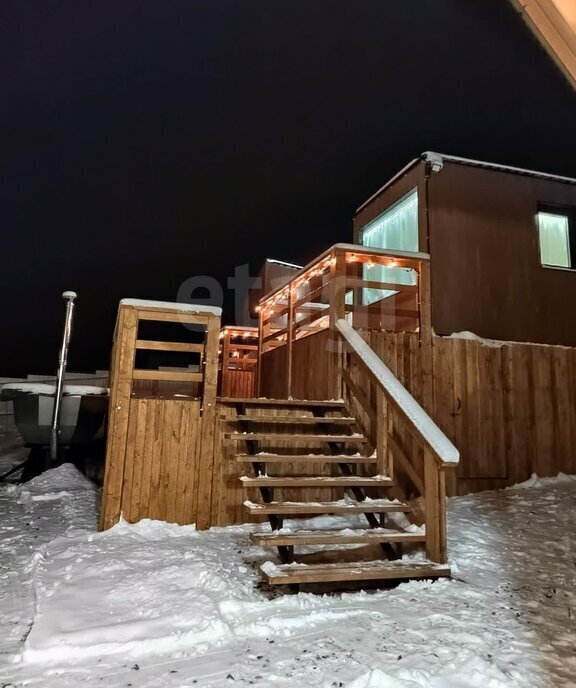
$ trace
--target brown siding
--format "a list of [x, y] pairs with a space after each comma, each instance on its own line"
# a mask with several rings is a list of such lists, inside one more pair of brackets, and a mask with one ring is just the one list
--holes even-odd
[[538, 234], [534, 217], [539, 203], [576, 206], [576, 185], [458, 164], [445, 163], [443, 171], [431, 175], [429, 182], [430, 251], [431, 257], [432, 321], [435, 331], [440, 334], [469, 330], [483, 337], [505, 340], [576, 346], [576, 319], [573, 314], [576, 294], [576, 271], [546, 268], [540, 265]]
[[[338, 381], [338, 362], [329, 330], [325, 330], [295, 341], [293, 347], [294, 366], [292, 376], [292, 397], [296, 399], [321, 400], [335, 399], [342, 395]], [[261, 355], [261, 378], [259, 396], [271, 398], [286, 398], [287, 383], [286, 378], [286, 346], [281, 346]]]
[[576, 207], [576, 184], [568, 183], [445, 161], [443, 169], [430, 175], [427, 182], [424, 162], [418, 163], [375, 198], [358, 213], [354, 222], [356, 241], [361, 227], [380, 214], [416, 186], [419, 194], [419, 216], [420, 250], [431, 254], [432, 323], [436, 333], [443, 335], [468, 330], [486, 338], [576, 346], [576, 320], [573, 316], [576, 293], [576, 271], [541, 267], [535, 215], [540, 203]]

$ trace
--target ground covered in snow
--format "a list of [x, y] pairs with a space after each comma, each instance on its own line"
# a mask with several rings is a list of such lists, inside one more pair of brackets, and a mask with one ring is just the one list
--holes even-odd
[[395, 589], [334, 595], [279, 595], [258, 587], [258, 566], [270, 556], [249, 542], [250, 527], [236, 527], [199, 533], [192, 528], [147, 521], [132, 525], [123, 523], [104, 533], [95, 532], [97, 490], [70, 465], [61, 466], [22, 486], [0, 486], [0, 686], [37, 685], [48, 688], [82, 686], [173, 688], [248, 686], [378, 688], [505, 688], [576, 686], [576, 478], [534, 482], [521, 488], [450, 499], [449, 528], [450, 555], [456, 577], [450, 581], [404, 583]]

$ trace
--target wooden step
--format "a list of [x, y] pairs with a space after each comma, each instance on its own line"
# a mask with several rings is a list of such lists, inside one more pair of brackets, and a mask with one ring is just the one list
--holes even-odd
[[394, 485], [393, 480], [387, 477], [381, 476], [368, 477], [352, 475], [354, 476], [267, 476], [250, 477], [244, 476], [240, 478], [245, 488], [254, 487], [272, 487], [279, 488], [284, 487], [288, 488], [309, 487], [321, 488], [344, 487], [389, 487]]
[[293, 444], [310, 443], [323, 443], [327, 442], [344, 443], [354, 442], [355, 443], [367, 443], [368, 439], [362, 435], [336, 435], [329, 434], [325, 435], [315, 434], [292, 434], [270, 433], [247, 433], [232, 432], [223, 434], [227, 440], [242, 441], [266, 441], [270, 443], [274, 441]]
[[250, 515], [279, 515], [284, 516], [324, 514], [352, 514], [375, 513], [392, 513], [397, 512], [408, 513], [413, 510], [408, 504], [381, 499], [377, 500], [368, 500], [361, 502], [345, 502], [344, 500], [320, 502], [280, 502], [256, 503], [249, 501], [244, 502], [244, 505]]
[[266, 562], [261, 568], [262, 572], [267, 583], [273, 585], [327, 582], [396, 579], [415, 579], [445, 577], [450, 576], [450, 566], [438, 564], [425, 560], [401, 560], [389, 561], [379, 560], [363, 562], [351, 562], [332, 564], [312, 564], [308, 565], [294, 564], [275, 565], [271, 562]]
[[293, 463], [337, 463], [360, 464], [373, 464], [377, 462], [377, 456], [361, 456], [337, 454], [339, 455], [301, 454], [292, 455], [261, 453], [253, 455], [241, 454], [236, 455], [237, 462], [242, 463], [284, 463], [288, 462]]
[[379, 543], [418, 543], [425, 542], [425, 535], [421, 533], [392, 532], [384, 529], [371, 529], [361, 529], [338, 531], [317, 531], [303, 530], [295, 532], [287, 532], [277, 531], [269, 533], [252, 533], [251, 538], [254, 543], [262, 547], [324, 545], [336, 544]]
[[236, 416], [222, 416], [221, 418], [227, 421], [232, 422], [240, 421], [254, 423], [287, 424], [305, 424], [310, 425], [323, 424], [352, 425], [356, 423], [356, 419], [352, 417], [325, 417], [303, 416], [265, 416], [240, 415]]
[[346, 405], [343, 400], [296, 400], [292, 399], [288, 400], [280, 399], [256, 398], [245, 399], [239, 398], [219, 398], [218, 401], [224, 404], [243, 404], [247, 406], [298, 407], [321, 408], [342, 408]]

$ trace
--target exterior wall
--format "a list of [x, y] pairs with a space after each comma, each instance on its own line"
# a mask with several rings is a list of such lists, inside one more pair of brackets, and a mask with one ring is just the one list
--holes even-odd
[[576, 346], [576, 319], [571, 316], [576, 295], [576, 270], [541, 267], [535, 217], [539, 204], [546, 204], [576, 207], [576, 185], [518, 174], [445, 161], [442, 171], [427, 176], [425, 162], [418, 163], [360, 210], [354, 221], [356, 242], [361, 227], [380, 214], [416, 186], [419, 194], [419, 219], [420, 251], [430, 253], [431, 275], [432, 325], [437, 334], [445, 335], [467, 330], [485, 338], [503, 340]]
[[572, 317], [576, 292], [576, 271], [542, 267], [540, 263], [538, 233], [534, 217], [540, 203], [576, 206], [576, 185], [460, 164], [445, 163], [443, 169], [429, 177], [429, 212], [431, 271], [432, 323], [437, 335], [468, 330], [482, 337], [504, 340], [576, 346], [576, 318]]

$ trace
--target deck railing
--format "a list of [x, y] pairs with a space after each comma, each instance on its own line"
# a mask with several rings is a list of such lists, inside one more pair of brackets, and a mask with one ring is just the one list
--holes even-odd
[[263, 298], [259, 305], [259, 357], [274, 348], [286, 345], [286, 395], [291, 396], [292, 378], [293, 344], [298, 340], [329, 328], [335, 332], [335, 323], [343, 318], [356, 329], [376, 329], [381, 330], [419, 332], [421, 340], [429, 342], [431, 338], [429, 289], [428, 254], [384, 250], [349, 244], [336, 244], [296, 274], [287, 284]]
[[[368, 386], [375, 385], [377, 392], [376, 410], [369, 403], [366, 396], [350, 376], [351, 361], [343, 365], [345, 397], [353, 396], [370, 417], [380, 472], [394, 478], [395, 461], [424, 501], [427, 555], [430, 560], [439, 563], [445, 563], [447, 559], [446, 548], [446, 471], [457, 467], [459, 460], [459, 451], [362, 337], [354, 330], [345, 319], [336, 321], [336, 328], [344, 343], [345, 355], [359, 367], [367, 378]], [[401, 446], [396, 433], [398, 423], [411, 436], [424, 455], [421, 464]]]
[[222, 397], [252, 398], [255, 393], [255, 384], [258, 361], [258, 327], [237, 327], [227, 326], [220, 331], [219, 364], [219, 377], [218, 394]]
[[[393, 478], [396, 467], [405, 493], [411, 493], [424, 508], [427, 556], [433, 561], [443, 564], [446, 560], [446, 477], [459, 461], [459, 452], [425, 411], [432, 407], [432, 336], [430, 312], [429, 254], [383, 250], [348, 244], [336, 244], [294, 276], [292, 280], [260, 301], [259, 360], [276, 347], [285, 347], [281, 360], [285, 361], [286, 396], [291, 397], [294, 365], [301, 365], [297, 341], [328, 329], [326, 356], [334, 355], [339, 379], [336, 385], [346, 402], [362, 409], [367, 425], [366, 429], [377, 452], [379, 471]], [[418, 333], [423, 408], [386, 366], [377, 354], [356, 330], [370, 330]]]

